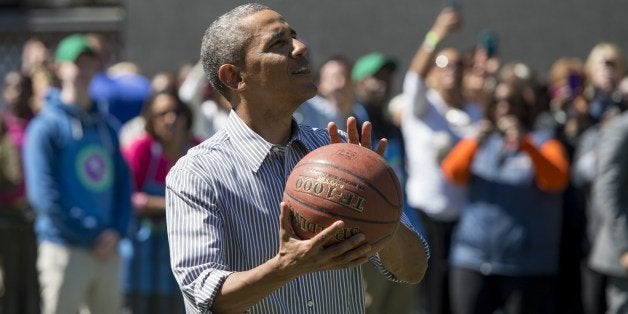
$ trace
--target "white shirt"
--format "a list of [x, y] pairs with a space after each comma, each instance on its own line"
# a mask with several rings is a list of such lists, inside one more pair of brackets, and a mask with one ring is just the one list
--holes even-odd
[[440, 169], [440, 161], [461, 138], [472, 135], [475, 131], [475, 125], [482, 117], [482, 112], [478, 105], [468, 103], [463, 106], [463, 110], [450, 109], [437, 92], [428, 88], [415, 72], [409, 71], [405, 77], [403, 91], [410, 103], [405, 109], [402, 119], [402, 131], [406, 147], [406, 155], [408, 175], [406, 186], [407, 199], [410, 206], [421, 210], [435, 219], [445, 221], [453, 221], [457, 219], [466, 196], [466, 188], [446, 181], [443, 176]]

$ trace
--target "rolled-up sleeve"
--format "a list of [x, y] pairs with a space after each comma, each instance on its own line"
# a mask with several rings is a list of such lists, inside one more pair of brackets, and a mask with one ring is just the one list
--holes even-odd
[[184, 296], [188, 313], [192, 310], [196, 313], [209, 313], [214, 300], [226, 278], [232, 273], [225, 261], [224, 252], [224, 223], [217, 202], [215, 190], [211, 183], [207, 182], [191, 171], [176, 166], [169, 173], [166, 179], [166, 213], [172, 270]]
[[[369, 260], [379, 271], [387, 280], [400, 283], [407, 283], [399, 279], [383, 265], [378, 253], [369, 258]], [[409, 219], [405, 213], [403, 213], [399, 222], [417, 234], [422, 244], [425, 255], [428, 260], [431, 256], [430, 249], [428, 243], [424, 237], [413, 227]]]

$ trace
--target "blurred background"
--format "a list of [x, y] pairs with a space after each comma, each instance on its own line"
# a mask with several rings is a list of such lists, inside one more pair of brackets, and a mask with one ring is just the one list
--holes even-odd
[[[146, 75], [150, 76], [161, 71], [175, 71], [183, 65], [195, 62], [199, 54], [201, 37], [208, 24], [216, 17], [239, 4], [250, 1], [214, 0], [209, 1], [195, 0], [182, 1], [162, 0], [0, 0], [0, 76], [10, 69], [19, 67], [22, 44], [35, 34], [53, 49], [60, 38], [72, 32], [93, 32], [102, 34], [110, 44], [111, 62], [128, 61], [136, 63]], [[584, 58], [596, 42], [607, 41], [617, 43], [624, 51], [628, 50], [628, 20], [624, 17], [628, 9], [628, 2], [617, 0], [568, 0], [562, 1], [524, 0], [497, 1], [491, 0], [459, 1], [455, 4], [461, 8], [464, 21], [463, 29], [449, 38], [444, 44], [463, 50], [471, 48], [479, 41], [483, 31], [490, 30], [499, 36], [498, 52], [504, 62], [519, 61], [527, 63], [543, 77], [554, 60], [563, 56]], [[312, 62], [317, 67], [331, 55], [342, 54], [354, 60], [370, 51], [380, 51], [397, 58], [401, 69], [407, 68], [409, 61], [440, 10], [452, 2], [428, 0], [419, 1], [407, 0], [380, 1], [370, 0], [302, 0], [298, 1], [272, 0], [262, 2], [282, 13], [304, 41], [309, 44]], [[394, 93], [400, 90], [402, 71], [398, 71], [393, 88]]]

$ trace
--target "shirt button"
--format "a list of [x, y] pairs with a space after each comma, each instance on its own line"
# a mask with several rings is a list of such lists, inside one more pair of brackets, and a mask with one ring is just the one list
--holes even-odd
[[279, 152], [279, 148], [276, 146], [274, 146], [271, 148], [272, 152], [276, 153]]
[[307, 302], [307, 306], [309, 307], [313, 307], [314, 303], [312, 300], [308, 300]]

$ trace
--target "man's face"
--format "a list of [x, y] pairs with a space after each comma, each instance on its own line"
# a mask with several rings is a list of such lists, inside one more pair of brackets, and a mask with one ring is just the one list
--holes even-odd
[[367, 77], [358, 83], [357, 87], [361, 102], [368, 106], [385, 106], [388, 99], [392, 79], [393, 71], [390, 67], [383, 67], [373, 75]]
[[57, 70], [57, 74], [60, 80], [63, 81], [74, 82], [81, 85], [88, 85], [98, 70], [99, 65], [99, 61], [96, 56], [87, 53], [83, 53], [78, 56], [74, 62], [65, 61], [60, 63]]
[[309, 63], [306, 56], [307, 48], [303, 43], [296, 39], [296, 34], [282, 16], [271, 10], [263, 10], [248, 16], [244, 22], [248, 27], [253, 35], [246, 54], [244, 67], [240, 73], [245, 84], [244, 92], [254, 96], [257, 101], [282, 105], [289, 105], [294, 109], [304, 101], [314, 96], [316, 92], [316, 88], [312, 81]]

